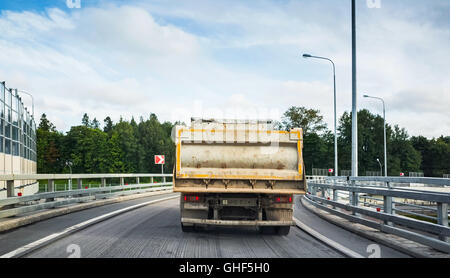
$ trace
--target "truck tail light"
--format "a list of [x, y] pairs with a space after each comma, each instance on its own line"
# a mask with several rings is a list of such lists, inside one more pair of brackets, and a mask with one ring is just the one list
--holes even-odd
[[286, 195], [284, 196], [276, 196], [275, 198], [275, 202], [278, 203], [292, 203], [293, 197], [292, 199], [292, 195]]
[[198, 195], [184, 195], [184, 201], [187, 202], [200, 202], [202, 198]]

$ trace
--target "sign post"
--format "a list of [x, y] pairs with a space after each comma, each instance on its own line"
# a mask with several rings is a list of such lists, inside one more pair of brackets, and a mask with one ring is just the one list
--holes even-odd
[[155, 162], [155, 164], [159, 164], [161, 165], [162, 173], [163, 174], [164, 174], [164, 170], [163, 167], [165, 163], [165, 156], [163, 155], [156, 155], [154, 156]]

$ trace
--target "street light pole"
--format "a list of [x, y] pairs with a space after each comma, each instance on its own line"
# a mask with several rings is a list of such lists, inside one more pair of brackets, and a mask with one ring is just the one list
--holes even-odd
[[356, 1], [352, 0], [352, 176], [358, 176], [358, 136], [357, 113], [357, 81], [356, 68], [357, 64], [356, 59]]
[[337, 133], [337, 122], [336, 101], [336, 74], [335, 65], [333, 61], [331, 59], [323, 57], [310, 55], [311, 54], [303, 54], [304, 59], [305, 58], [312, 58], [325, 60], [330, 61], [333, 67], [333, 73], [334, 93], [334, 138], [335, 158], [335, 176], [338, 176], [338, 154]]
[[378, 164], [379, 162], [380, 168], [380, 173], [381, 175], [383, 171], [382, 170], [382, 166], [380, 161], [378, 157], [377, 160]]
[[385, 106], [385, 103], [383, 99], [378, 97], [368, 96], [370, 95], [364, 95], [365, 98], [371, 98], [379, 100], [381, 100], [381, 101], [383, 105], [383, 110], [384, 128], [384, 165], [385, 163], [384, 167], [385, 177], [387, 177], [387, 151], [386, 126]]
[[34, 110], [34, 100], [33, 96], [29, 93], [25, 91], [21, 90], [17, 90], [16, 88], [17, 92], [18, 92], [26, 94], [30, 96], [32, 100], [32, 114], [33, 120], [35, 119]]

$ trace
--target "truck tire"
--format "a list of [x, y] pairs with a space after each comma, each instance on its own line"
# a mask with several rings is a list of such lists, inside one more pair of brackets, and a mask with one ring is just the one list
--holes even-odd
[[259, 228], [258, 226], [259, 233], [265, 235], [271, 235], [276, 234], [276, 228], [271, 226], [260, 226]]
[[276, 229], [277, 234], [281, 236], [285, 236], [289, 234], [290, 230], [290, 226], [278, 226]]
[[263, 235], [269, 234], [269, 229], [267, 229], [271, 227], [260, 226], [259, 228], [258, 226], [258, 230], [260, 234], [265, 234]]
[[184, 224], [182, 222], [181, 225], [182, 231], [186, 233], [187, 232], [193, 232], [195, 230], [193, 225], [191, 226], [182, 225]]

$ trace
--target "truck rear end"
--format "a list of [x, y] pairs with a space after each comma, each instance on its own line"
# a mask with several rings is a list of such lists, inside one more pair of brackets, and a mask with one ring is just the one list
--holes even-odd
[[303, 138], [301, 129], [286, 131], [272, 130], [270, 121], [209, 120], [199, 119], [192, 119], [190, 127], [176, 125], [176, 163], [174, 167], [174, 191], [180, 193], [181, 224], [183, 231], [190, 231], [197, 227], [213, 225], [224, 226], [254, 226], [263, 231], [286, 235], [293, 224], [293, 210], [294, 194], [305, 194], [306, 182], [302, 156]]

